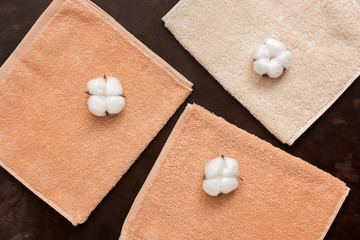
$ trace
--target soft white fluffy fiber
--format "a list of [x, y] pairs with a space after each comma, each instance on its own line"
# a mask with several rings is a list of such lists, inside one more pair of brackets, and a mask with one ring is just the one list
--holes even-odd
[[267, 74], [270, 78], [277, 78], [283, 73], [284, 69], [288, 68], [290, 64], [291, 60], [291, 55], [289, 51], [287, 51], [286, 46], [278, 40], [269, 38], [264, 40], [264, 42], [256, 47], [253, 54], [254, 60], [253, 67], [256, 72], [261, 75]]
[[122, 86], [120, 82], [117, 78], [109, 76], [110, 77], [106, 77], [106, 82], [105, 95], [108, 96], [116, 96], [121, 95], [123, 94], [123, 90]]
[[125, 98], [121, 95], [123, 94], [123, 90], [122, 86], [120, 82], [117, 78], [109, 76], [109, 77], [104, 76], [104, 78], [97, 78], [93, 79], [88, 82], [87, 86], [90, 96], [87, 102], [90, 112], [97, 116], [105, 116], [108, 114], [116, 114], [120, 112], [124, 108], [125, 104]]
[[216, 196], [222, 193], [226, 194], [236, 189], [238, 185], [238, 174], [239, 176], [238, 168], [238, 164], [236, 160], [232, 158], [226, 157], [217, 157], [208, 163], [205, 168], [205, 178], [203, 182], [203, 190], [208, 194], [212, 196]]
[[91, 80], [90, 80], [87, 85], [88, 90], [89, 92], [89, 94], [98, 95], [104, 95], [105, 93], [106, 82], [104, 78], [96, 78]]

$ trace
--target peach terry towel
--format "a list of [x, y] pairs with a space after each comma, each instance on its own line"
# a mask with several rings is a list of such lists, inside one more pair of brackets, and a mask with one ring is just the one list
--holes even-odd
[[[125, 221], [120, 238], [121, 240], [140, 239], [253, 239], [302, 239], [323, 239], [350, 190], [342, 181], [300, 159], [295, 157], [244, 131], [196, 105], [188, 105], [178, 121], [134, 203]], [[236, 190], [228, 194], [213, 197], [205, 193], [202, 188], [205, 166], [209, 161], [222, 155], [237, 159], [240, 175], [243, 179]]]
[[[208, 70], [220, 84], [242, 104], [272, 133], [281, 141], [290, 145], [316, 121], [336, 100], [360, 74], [360, 5], [358, 0], [319, 1], [315, 0], [282, 0], [233, 1], [215, 0], [202, 1], [194, 0], [181, 0], [163, 19], [165, 25], [185, 48]], [[253, 69], [253, 54], [254, 48], [267, 38], [274, 38], [284, 43], [292, 54], [293, 59], [289, 68], [282, 76], [276, 79], [265, 78], [257, 74]]]
[[[129, 168], [192, 91], [192, 84], [136, 39], [112, 18], [88, 0], [55, 0], [42, 15], [14, 52], [0, 69], [0, 164], [16, 178], [75, 225], [84, 222], [93, 210]], [[106, 117], [97, 117], [89, 112], [87, 105], [87, 81], [105, 75], [118, 77], [123, 84], [126, 103], [124, 110], [119, 114]]]

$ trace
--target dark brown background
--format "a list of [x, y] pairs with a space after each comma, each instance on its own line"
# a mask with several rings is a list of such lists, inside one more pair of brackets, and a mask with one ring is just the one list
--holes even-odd
[[[360, 239], [360, 88], [360, 81], [355, 81], [350, 87], [324, 115], [317, 121], [290, 147], [281, 143], [271, 134], [239, 103], [225, 91], [175, 39], [163, 25], [161, 18], [175, 5], [178, 0], [93, 0], [97, 4], [112, 16], [130, 32], [156, 53], [164, 59], [194, 84], [194, 90], [186, 102], [191, 103], [195, 102], [236, 125], [286, 151], [301, 158], [343, 180], [351, 189], [350, 193], [325, 239]], [[10, 239], [15, 240], [32, 239], [36, 240], [63, 239], [91, 239], [112, 240], [118, 239], [123, 222], [133, 201], [141, 187], [185, 105], [180, 108], [145, 151], [115, 187], [105, 198], [93, 212], [85, 223], [75, 228], [64, 218], [20, 183], [2, 168], [0, 168], [0, 240]], [[0, 65], [5, 61], [51, 1], [47, 0], [0, 0]]]

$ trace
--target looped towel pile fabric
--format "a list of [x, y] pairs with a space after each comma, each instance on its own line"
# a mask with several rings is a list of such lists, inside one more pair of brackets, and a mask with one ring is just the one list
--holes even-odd
[[[192, 84], [137, 40], [113, 19], [88, 0], [55, 0], [42, 15], [18, 47], [0, 69], [0, 165], [4, 168], [31, 190], [75, 225], [84, 222], [92, 211], [129, 168], [191, 92]], [[87, 81], [105, 75], [118, 77], [125, 88], [126, 106], [120, 114], [106, 117], [97, 117], [87, 109]]]
[[[137, 40], [106, 13], [88, 0], [55, 0], [43, 14], [14, 52], [0, 69], [0, 165], [32, 191], [75, 225], [84, 222], [93, 210], [123, 175], [191, 92], [192, 84]], [[323, 239], [349, 191], [344, 182], [234, 126], [197, 105], [188, 105], [175, 127], [138, 196], [125, 222], [120, 239]], [[291, 145], [341, 94], [357, 77], [360, 64], [360, 48], [359, 5], [357, 1], [343, 0], [324, 3], [312, 0], [294, 2], [269, 0], [249, 1], [206, 1], [182, 0], [164, 18], [165, 23], [178, 39], [208, 70], [212, 75], [273, 133], [282, 141]], [[103, 117], [94, 116], [87, 108], [87, 81], [105, 75], [119, 77], [124, 89], [127, 104], [120, 114]], [[276, 38], [284, 42], [293, 56], [292, 66], [278, 79], [264, 79], [252, 70], [252, 50], [266, 37]], [[238, 188], [229, 194], [213, 197], [206, 194], [201, 187], [204, 176], [204, 166], [212, 159], [223, 155], [236, 159], [242, 180]]]
[[[360, 74], [360, 3], [355, 0], [345, 0], [329, 1], [307, 0], [302, 1], [284, 0], [229, 1], [221, 0], [180, 0], [176, 6], [163, 18], [165, 25], [174, 35], [179, 42], [198, 60], [221, 85], [243, 105], [273, 134], [282, 142], [291, 145], [326, 111]], [[253, 52], [256, 46], [267, 38], [274, 38], [284, 43], [293, 56], [290, 68], [277, 79], [264, 78], [256, 73], [253, 69]]]
[[[345, 183], [325, 172], [296, 157], [292, 156], [262, 140], [238, 128], [197, 105], [188, 105], [175, 126], [146, 181], [139, 193], [126, 219], [119, 240], [142, 239], [268, 239], [323, 239], [347, 195], [349, 190]], [[233, 192], [215, 197], [206, 194], [202, 187], [206, 164], [211, 160], [222, 155], [237, 159], [239, 167], [239, 174], [243, 180]]]

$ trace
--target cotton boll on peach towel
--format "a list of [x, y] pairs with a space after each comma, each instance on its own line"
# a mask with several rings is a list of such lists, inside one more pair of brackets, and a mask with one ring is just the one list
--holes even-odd
[[[54, 0], [31, 29], [13, 53], [0, 69], [0, 140], [0, 165], [44, 201], [75, 225], [85, 222], [95, 208], [122, 177], [192, 91], [192, 84], [163, 60], [128, 32], [110, 16], [89, 0]], [[19, 102], [19, 95], [24, 100]], [[104, 74], [109, 75], [105, 81]]]
[[[320, 240], [324, 237], [349, 192], [349, 188], [340, 180], [300, 159], [285, 152], [233, 125], [196, 104], [187, 106], [176, 124], [130, 210], [123, 226], [120, 240], [145, 239], [217, 239], [221, 240], [238, 239], [260, 239], [264, 240], [283, 239], [301, 240], [306, 239]], [[203, 184], [208, 180], [216, 179], [215, 183], [207, 190], [211, 195], [204, 191]], [[234, 182], [225, 189], [221, 187], [220, 181], [228, 178]]]
[[123, 88], [118, 78], [104, 75], [104, 78], [98, 78], [90, 80], [87, 85], [88, 92], [91, 96], [89, 98], [87, 102], [90, 112], [97, 116], [106, 116], [109, 114], [116, 114], [121, 112], [125, 105], [125, 97], [120, 95], [124, 94], [123, 93]]
[[203, 184], [203, 188], [206, 193], [212, 196], [217, 196], [222, 193], [225, 194], [229, 193], [236, 189], [238, 185], [238, 177], [239, 175], [238, 164], [235, 159], [221, 156], [216, 158], [212, 160], [206, 165], [205, 170], [205, 178]]

